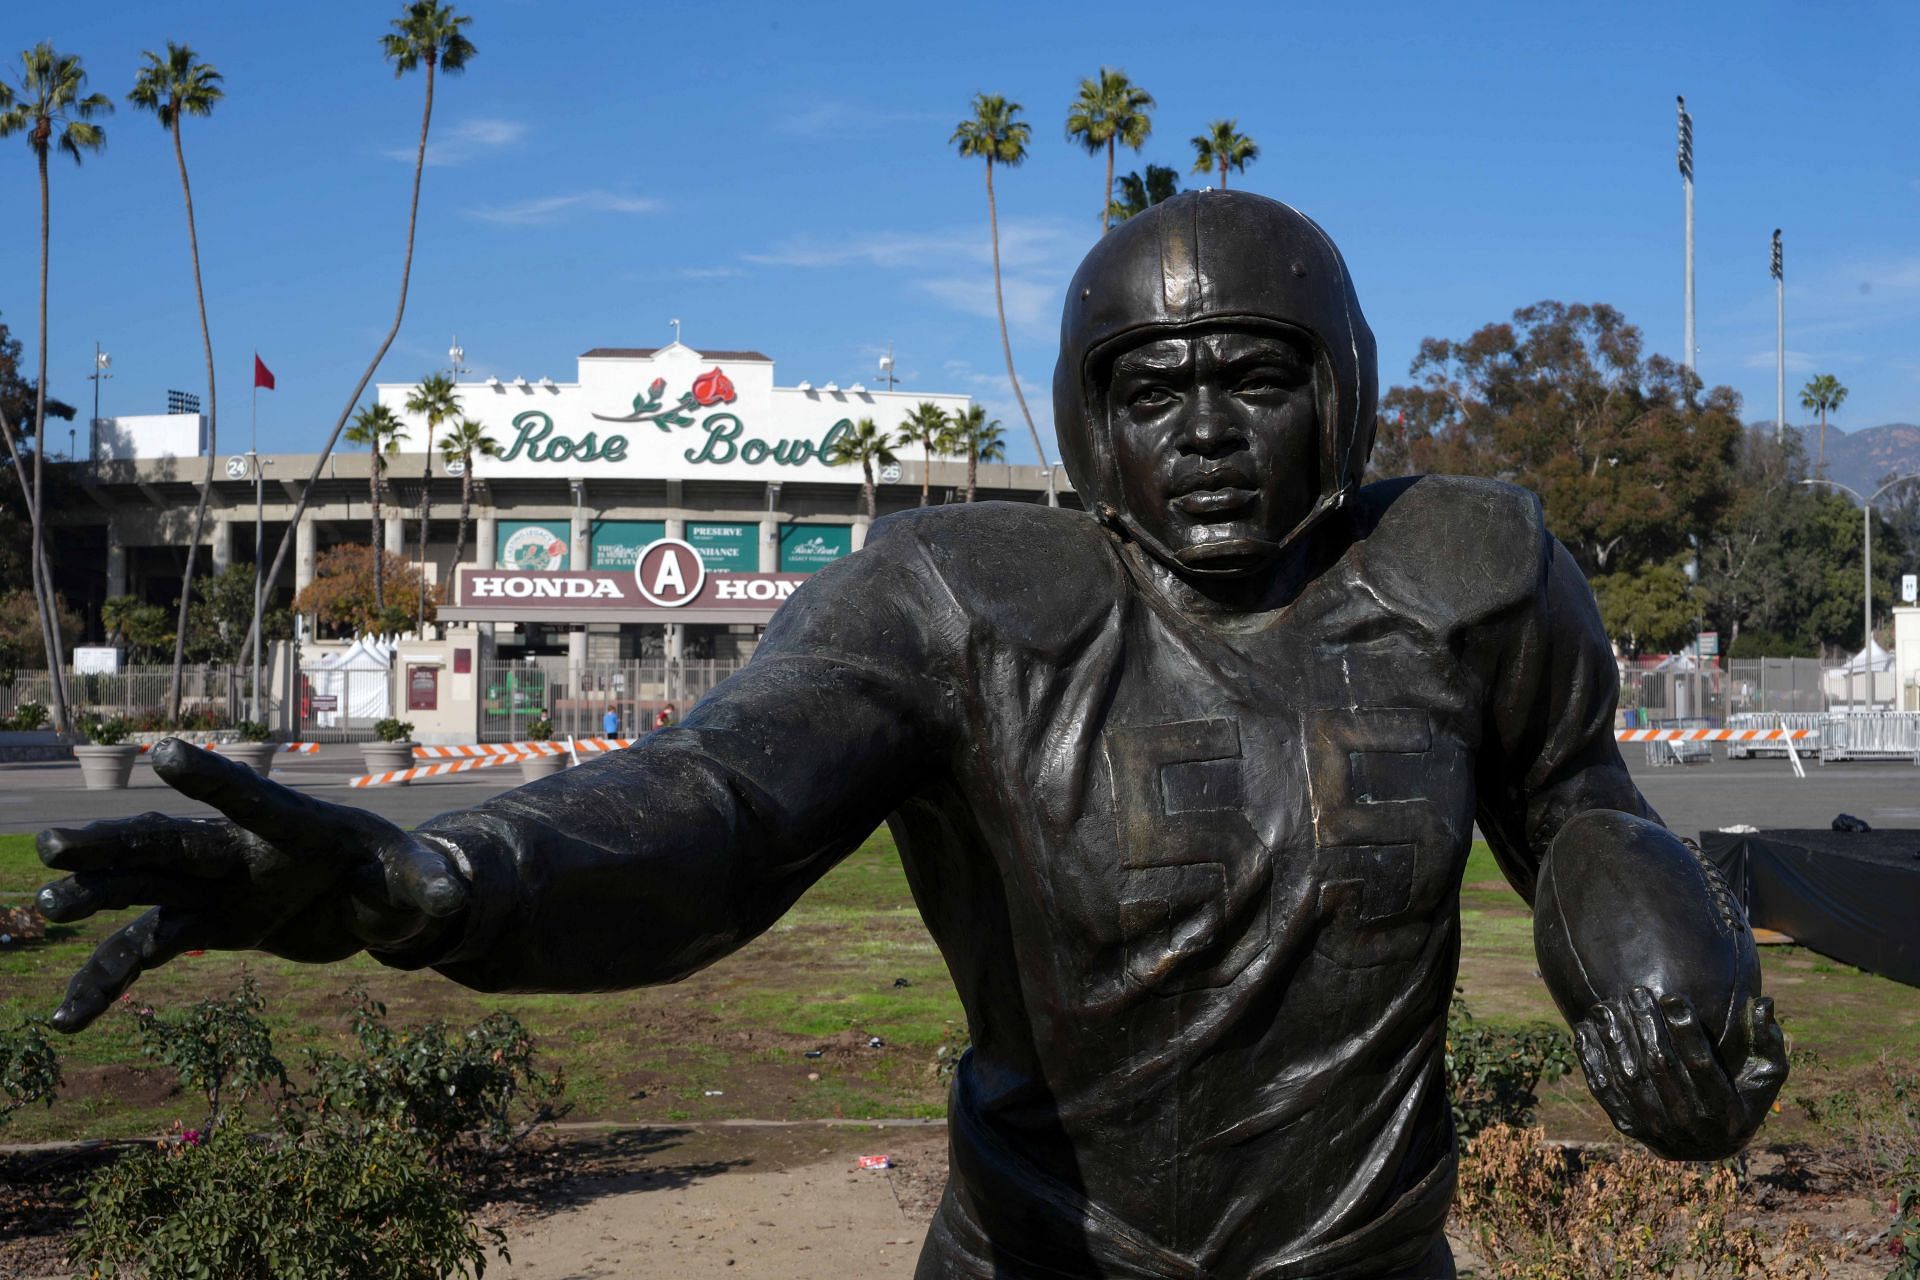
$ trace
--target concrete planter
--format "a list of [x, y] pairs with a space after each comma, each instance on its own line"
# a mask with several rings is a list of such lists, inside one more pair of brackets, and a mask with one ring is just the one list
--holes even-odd
[[280, 748], [277, 743], [233, 742], [220, 747], [219, 754], [245, 764], [258, 774], [265, 776], [270, 775], [274, 758]]
[[524, 782], [531, 782], [557, 774], [569, 765], [569, 757], [563, 753], [529, 755], [522, 759], [519, 766]]
[[[374, 774], [410, 768], [414, 763], [413, 751], [415, 743], [409, 742], [370, 742], [361, 744], [360, 749], [367, 773]], [[409, 779], [380, 785], [402, 786], [409, 785]]]
[[82, 771], [85, 788], [91, 790], [124, 789], [128, 786], [133, 766], [138, 754], [138, 748], [132, 744], [107, 745], [77, 744], [72, 749]]

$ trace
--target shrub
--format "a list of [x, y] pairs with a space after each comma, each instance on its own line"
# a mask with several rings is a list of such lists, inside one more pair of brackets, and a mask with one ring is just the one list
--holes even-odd
[[547, 741], [552, 738], [554, 730], [553, 723], [548, 716], [544, 715], [530, 722], [527, 732], [528, 739], [534, 741]]
[[1448, 1017], [1445, 1059], [1455, 1127], [1461, 1141], [1494, 1124], [1523, 1126], [1532, 1122], [1538, 1100], [1534, 1091], [1540, 1082], [1553, 1082], [1568, 1073], [1576, 1063], [1570, 1034], [1545, 1025], [1512, 1030], [1492, 1027], [1475, 1019], [1462, 999], [1454, 999]]
[[250, 974], [244, 974], [239, 987], [226, 999], [203, 1001], [176, 1015], [160, 1015], [150, 1008], [136, 1010], [138, 1042], [144, 1055], [177, 1071], [182, 1087], [198, 1089], [207, 1098], [208, 1112], [205, 1124], [210, 1131], [218, 1126], [228, 1106], [241, 1105], [254, 1090], [276, 1083], [284, 1092], [290, 1085], [284, 1066], [274, 1054], [270, 1030], [260, 1016], [265, 1006]]
[[265, 743], [271, 741], [271, 728], [260, 722], [249, 720], [243, 720], [236, 723], [235, 728], [241, 741], [247, 743]]
[[499, 1229], [481, 1230], [467, 1217], [454, 1176], [434, 1167], [406, 1135], [380, 1130], [359, 1135], [324, 1126], [294, 1138], [265, 1142], [229, 1125], [204, 1138], [194, 1133], [112, 1164], [88, 1182], [82, 1205], [83, 1223], [69, 1247], [69, 1259], [97, 1276], [176, 1280], [434, 1280], [450, 1275], [485, 1275], [487, 1239], [506, 1257]]
[[1849, 1175], [1878, 1199], [1894, 1196], [1903, 1180], [1920, 1181], [1920, 1071], [1882, 1057], [1875, 1077], [1823, 1096], [1798, 1096], [1795, 1101], [1831, 1141]]
[[37, 730], [47, 722], [48, 712], [45, 706], [35, 701], [27, 700], [17, 705], [8, 721], [8, 727], [14, 730], [25, 731]]
[[[360, 1133], [383, 1127], [412, 1135], [435, 1164], [445, 1164], [466, 1132], [477, 1130], [495, 1147], [511, 1144], [540, 1122], [551, 1117], [564, 1085], [560, 1075], [543, 1076], [534, 1065], [532, 1037], [514, 1017], [497, 1011], [463, 1033], [450, 1034], [436, 1022], [399, 1029], [389, 1025], [385, 1006], [358, 989], [348, 993], [356, 1005], [349, 1019], [362, 1056], [307, 1052], [313, 1082], [304, 1097], [310, 1111], [323, 1122], [343, 1123]], [[524, 1126], [516, 1130], [515, 1111], [524, 1114]]]
[[1767, 1229], [1734, 1224], [1740, 1204], [1740, 1184], [1730, 1167], [1668, 1162], [1635, 1147], [1591, 1152], [1584, 1158], [1546, 1143], [1543, 1132], [1494, 1123], [1468, 1142], [1461, 1162], [1455, 1210], [1497, 1280], [1624, 1280], [1685, 1275], [1692, 1280], [1735, 1280], [1753, 1275], [1781, 1280], [1813, 1280], [1827, 1274], [1825, 1250], [1815, 1246], [1804, 1222]]
[[59, 1057], [48, 1035], [45, 1020], [29, 1017], [12, 1028], [0, 1032], [0, 1097], [0, 1125], [4, 1124], [12, 1112], [36, 1102], [51, 1106], [62, 1080]]
[[375, 722], [374, 729], [377, 738], [383, 742], [396, 743], [410, 741], [414, 728], [413, 724], [390, 717]]
[[1905, 1175], [1906, 1185], [1894, 1203], [1895, 1220], [1889, 1229], [1889, 1249], [1897, 1263], [1884, 1280], [1920, 1280], [1920, 1162], [1908, 1165]]
[[117, 716], [108, 718], [95, 718], [83, 725], [83, 733], [88, 742], [93, 745], [122, 745], [132, 730], [127, 720]]

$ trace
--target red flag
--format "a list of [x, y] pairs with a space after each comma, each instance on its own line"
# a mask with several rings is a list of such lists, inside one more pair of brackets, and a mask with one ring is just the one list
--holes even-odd
[[255, 388], [275, 389], [275, 379], [271, 371], [265, 366], [256, 353], [255, 360], [254, 380], [253, 384]]

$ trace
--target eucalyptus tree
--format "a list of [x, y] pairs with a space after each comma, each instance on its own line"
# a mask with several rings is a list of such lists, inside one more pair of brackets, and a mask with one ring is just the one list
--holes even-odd
[[1017, 119], [1023, 108], [999, 95], [977, 93], [972, 103], [974, 115], [960, 122], [950, 139], [963, 159], [983, 158], [989, 210], [995, 297], [1001, 339], [1011, 387], [1024, 419], [1040, 465], [1048, 472], [1050, 501], [1055, 501], [1052, 470], [1042, 447], [1015, 370], [1008, 336], [1002, 282], [993, 173], [996, 162], [1006, 168], [1018, 167], [1026, 158], [1031, 126]]
[[1237, 131], [1237, 120], [1225, 119], [1212, 122], [1207, 133], [1195, 136], [1190, 140], [1197, 154], [1192, 173], [1207, 174], [1217, 170], [1222, 190], [1228, 189], [1228, 169], [1241, 172], [1259, 156], [1259, 148], [1251, 138]]
[[461, 476], [461, 510], [454, 553], [449, 572], [449, 582], [457, 571], [463, 557], [469, 525], [473, 482], [473, 464], [475, 456], [498, 456], [501, 451], [498, 443], [487, 431], [485, 425], [473, 419], [462, 416], [452, 424], [439, 446], [442, 460], [450, 469], [457, 463]]
[[978, 465], [983, 462], [1005, 461], [1004, 433], [999, 420], [987, 420], [985, 407], [975, 403], [951, 418], [951, 434], [954, 448], [964, 452], [967, 460], [966, 503], [973, 503], [976, 497]]
[[[424, 443], [422, 483], [419, 501], [419, 562], [422, 581], [426, 582], [434, 434], [436, 428], [460, 414], [454, 382], [450, 374], [436, 373], [424, 379], [409, 396], [405, 403], [407, 412], [423, 416], [426, 421], [426, 439]], [[426, 593], [420, 595], [417, 623], [423, 630]]]
[[[409, 0], [400, 17], [390, 22], [394, 32], [381, 37], [383, 55], [394, 65], [396, 78], [424, 67], [425, 93], [412, 185], [398, 303], [393, 322], [343, 408], [302, 489], [264, 581], [263, 590], [270, 591], [282, 572], [295, 540], [297, 528], [313, 493], [318, 490], [333, 448], [400, 329], [405, 312], [415, 240], [422, 176], [435, 96], [436, 74], [458, 75], [478, 52], [463, 30], [473, 20], [438, 0]], [[257, 645], [257, 634], [249, 638]]]
[[877, 513], [877, 497], [874, 464], [889, 465], [897, 462], [889, 436], [879, 428], [872, 418], [862, 418], [853, 424], [850, 430], [838, 436], [824, 460], [830, 465], [860, 465], [863, 471], [862, 496], [867, 515], [871, 520]]
[[1810, 379], [1801, 390], [1800, 403], [1804, 409], [1817, 412], [1820, 426], [1819, 449], [1816, 475], [1825, 476], [1825, 445], [1828, 413], [1837, 411], [1848, 395], [1848, 390], [1833, 374], [1819, 374]]
[[944, 453], [949, 451], [951, 422], [946, 413], [935, 403], [923, 400], [910, 412], [901, 427], [897, 443], [899, 447], [917, 445], [923, 449], [923, 467], [920, 506], [929, 506], [931, 457], [935, 450]]
[[181, 123], [184, 116], [207, 117], [224, 97], [220, 73], [198, 57], [190, 47], [169, 41], [165, 57], [148, 50], [127, 100], [136, 108], [153, 112], [170, 135], [182, 184], [191, 261], [206, 367], [207, 392], [206, 403], [207, 425], [206, 462], [187, 551], [176, 625], [168, 698], [169, 718], [179, 719], [191, 595], [198, 551], [203, 539], [217, 453], [217, 396], [215, 386], [215, 364], [206, 309], [192, 192], [184, 152]]
[[55, 594], [46, 554], [42, 473], [46, 451], [45, 430], [48, 345], [48, 286], [50, 239], [49, 157], [56, 148], [80, 165], [86, 152], [99, 152], [105, 146], [105, 131], [94, 119], [111, 113], [114, 105], [105, 94], [86, 92], [86, 75], [79, 56], [57, 52], [47, 41], [21, 53], [22, 73], [16, 85], [0, 81], [0, 137], [23, 133], [37, 164], [40, 197], [39, 308], [40, 345], [35, 393], [33, 471], [29, 507], [32, 573], [50, 679], [54, 728], [64, 731], [70, 728], [60, 637], [55, 609]]
[[373, 550], [372, 567], [375, 613], [383, 613], [385, 609], [383, 564], [384, 560], [384, 528], [381, 514], [383, 481], [388, 459], [397, 455], [408, 434], [405, 424], [385, 405], [377, 402], [361, 409], [344, 434], [349, 442], [367, 446], [370, 452], [370, 546]]
[[1090, 155], [1105, 151], [1106, 167], [1101, 210], [1103, 235], [1110, 227], [1116, 144], [1124, 144], [1138, 152], [1150, 134], [1152, 125], [1149, 111], [1156, 103], [1148, 92], [1132, 83], [1122, 71], [1102, 66], [1097, 77], [1083, 80], [1076, 98], [1069, 108], [1065, 129], [1070, 140], [1077, 140]]

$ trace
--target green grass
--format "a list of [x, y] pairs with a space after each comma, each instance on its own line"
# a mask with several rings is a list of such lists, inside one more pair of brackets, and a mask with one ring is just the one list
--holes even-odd
[[[467, 991], [432, 974], [397, 974], [362, 956], [332, 967], [302, 966], [259, 955], [190, 956], [143, 978], [133, 991], [139, 1002], [164, 1010], [228, 992], [244, 967], [257, 976], [282, 1056], [295, 1065], [303, 1047], [347, 1049], [344, 990], [359, 982], [388, 1004], [397, 1023], [437, 1019], [464, 1026], [496, 1008], [512, 1013], [537, 1034], [547, 1062], [565, 1069], [575, 1118], [649, 1123], [730, 1118], [929, 1117], [944, 1111], [944, 1090], [930, 1068], [938, 1048], [964, 1022], [943, 962], [919, 920], [891, 839], [883, 829], [812, 889], [777, 926], [742, 951], [678, 985], [612, 995], [490, 997]], [[1792, 946], [1762, 949], [1767, 985], [1796, 1049], [1815, 1052], [1787, 1090], [1794, 1097], [1846, 1088], [1883, 1055], [1920, 1061], [1920, 992]], [[115, 1011], [83, 1035], [62, 1039], [69, 1089], [52, 1111], [19, 1112], [0, 1132], [5, 1141], [142, 1134], [198, 1117], [195, 1098], [164, 1095], [166, 1078], [147, 1069], [134, 1042], [131, 1018]], [[1477, 1017], [1495, 1023], [1561, 1022], [1535, 971], [1529, 914], [1483, 845], [1476, 845], [1463, 878], [1460, 986]], [[129, 914], [53, 930], [46, 944], [0, 949], [0, 1026], [28, 1013], [51, 1013], [70, 975], [101, 937]], [[1576, 1077], [1548, 1090], [1543, 1118], [1555, 1133], [1601, 1137], [1607, 1127]], [[23, 902], [47, 877], [26, 836], [0, 836], [0, 902]], [[886, 1041], [879, 1051], [865, 1047], [870, 1035]]]

